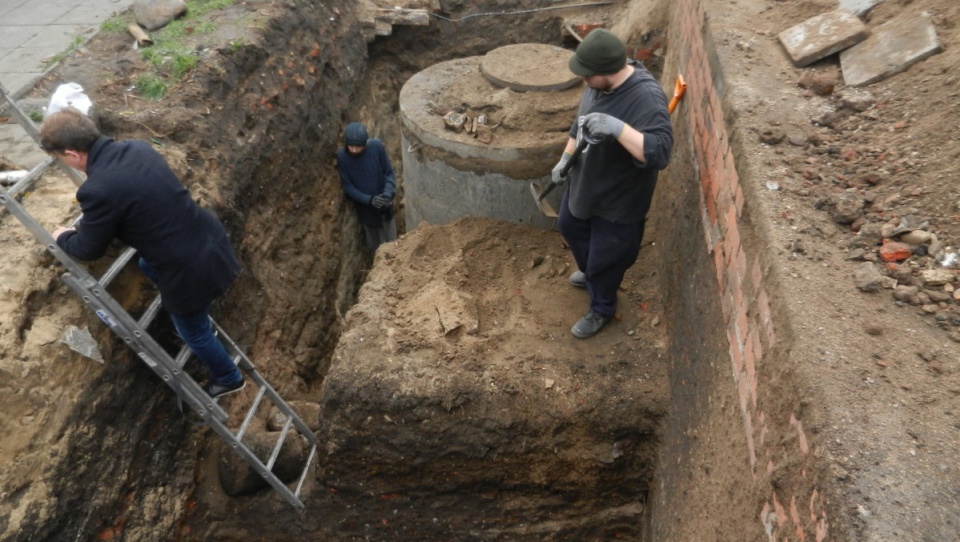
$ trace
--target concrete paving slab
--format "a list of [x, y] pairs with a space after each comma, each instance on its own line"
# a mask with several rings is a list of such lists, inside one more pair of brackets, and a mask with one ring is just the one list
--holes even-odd
[[24, 25], [20, 26], [3, 26], [3, 39], [4, 45], [3, 49], [8, 52], [14, 48], [19, 47], [26, 43], [44, 30], [47, 26], [37, 25]]
[[88, 38], [94, 35], [105, 20], [130, 6], [134, 0], [85, 0], [81, 3], [74, 0], [0, 0], [0, 58], [0, 83], [15, 97], [22, 96], [49, 68], [48, 62], [51, 58], [68, 50], [78, 37]]
[[820, 14], [782, 32], [777, 36], [796, 66], [802, 67], [849, 47], [865, 39], [869, 34], [868, 29], [854, 13], [842, 9]]
[[0, 124], [0, 146], [3, 158], [22, 169], [31, 169], [44, 160], [46, 155], [26, 132], [18, 124], [13, 123], [9, 124]]
[[862, 86], [877, 82], [897, 73], [904, 71], [917, 62], [942, 51], [935, 27], [928, 12], [924, 12], [918, 15], [898, 17], [878, 27], [869, 38], [841, 53], [840, 57], [842, 73], [846, 84], [850, 86]]
[[65, 13], [60, 17], [56, 19], [55, 24], [60, 25], [87, 25], [98, 26], [113, 15], [110, 13], [104, 12], [101, 6], [82, 4], [65, 7]]
[[840, 0], [838, 8], [844, 10], [852, 12], [862, 18], [871, 10], [884, 1], [882, 0]]

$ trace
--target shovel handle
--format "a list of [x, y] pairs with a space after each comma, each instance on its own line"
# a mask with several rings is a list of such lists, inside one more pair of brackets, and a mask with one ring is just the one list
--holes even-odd
[[587, 137], [582, 137], [579, 142], [576, 148], [571, 157], [560, 171], [560, 176], [565, 177], [573, 166], [578, 158], [580, 156], [589, 142]]
[[687, 85], [682, 74], [679, 74], [675, 83], [674, 94], [668, 105], [668, 113], [672, 114], [672, 113], [677, 106], [680, 100], [684, 95]]

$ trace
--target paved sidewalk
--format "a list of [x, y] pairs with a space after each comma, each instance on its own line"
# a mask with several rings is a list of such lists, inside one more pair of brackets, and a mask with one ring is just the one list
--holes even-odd
[[105, 20], [132, 5], [133, 0], [0, 0], [0, 78], [0, 82], [13, 96], [18, 97], [27, 92], [48, 68], [49, 59], [66, 51], [79, 37], [85, 41], [93, 36]]
[[[132, 5], [134, 0], [0, 0], [0, 83], [16, 99], [26, 94], [51, 66], [51, 58], [65, 52], [79, 40], [86, 41], [93, 37], [104, 21]], [[0, 156], [23, 168], [31, 168], [46, 157], [21, 127], [14, 123], [0, 123]]]

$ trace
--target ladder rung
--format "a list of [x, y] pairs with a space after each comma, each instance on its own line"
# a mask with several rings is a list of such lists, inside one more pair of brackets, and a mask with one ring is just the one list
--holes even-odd
[[193, 353], [188, 346], [184, 345], [181, 349], [174, 361], [176, 367], [182, 369], [191, 355]]
[[107, 287], [132, 258], [137, 251], [131, 247], [127, 247], [123, 252], [113, 263], [99, 280], [100, 284], [104, 287]]
[[138, 326], [146, 330], [150, 325], [158, 313], [161, 306], [161, 296], [157, 295], [143, 314], [138, 322]]
[[259, 404], [263, 398], [266, 391], [265, 387], [261, 386], [256, 397], [247, 413], [243, 422], [236, 436], [237, 441], [241, 441], [257, 409]]
[[293, 416], [288, 416], [277, 442], [266, 466], [268, 471], [272, 471], [273, 466], [280, 452], [293, 421]]
[[315, 456], [317, 448], [317, 444], [313, 444], [302, 473], [299, 480], [295, 490], [294, 495], [299, 498], [303, 484], [305, 480], [311, 464], [313, 459]]
[[28, 174], [17, 182], [8, 190], [8, 194], [14, 198], [17, 194], [31, 186], [47, 168], [55, 162], [55, 158], [50, 156], [31, 170]]

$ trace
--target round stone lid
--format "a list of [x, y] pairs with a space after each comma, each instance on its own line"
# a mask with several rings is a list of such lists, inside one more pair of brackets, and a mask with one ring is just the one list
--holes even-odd
[[573, 52], [560, 47], [546, 44], [529, 43], [504, 46], [493, 50], [481, 58], [481, 70], [485, 78], [496, 86], [522, 92], [538, 91], [542, 92], [562, 90], [572, 87], [579, 82], [579, 78], [568, 69], [568, 61]]

